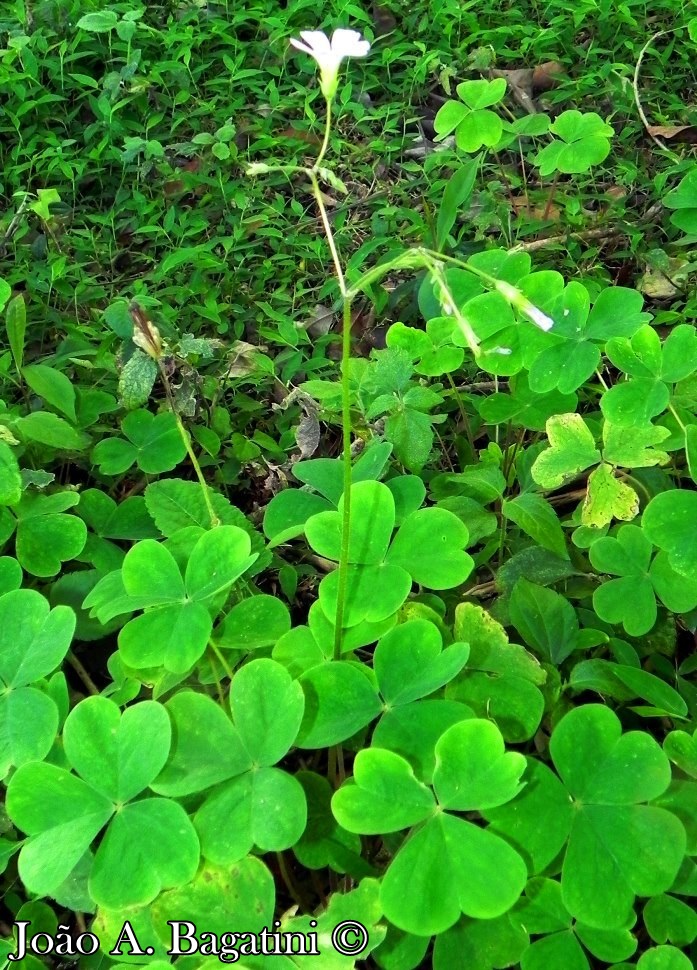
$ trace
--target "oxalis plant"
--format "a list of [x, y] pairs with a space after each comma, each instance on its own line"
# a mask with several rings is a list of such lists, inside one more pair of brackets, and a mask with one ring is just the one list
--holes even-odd
[[[689, 970], [697, 926], [697, 749], [694, 659], [677, 640], [697, 627], [696, 333], [681, 323], [660, 337], [634, 289], [593, 286], [533, 267], [528, 253], [493, 249], [461, 259], [451, 237], [470, 171], [456, 169], [436, 219], [435, 247], [408, 250], [361, 274], [344, 271], [320, 186], [343, 187], [326, 164], [342, 59], [369, 54], [369, 43], [351, 30], [304, 32], [294, 45], [318, 61], [327, 126], [313, 166], [253, 164], [254, 176], [275, 171], [308, 179], [327, 238], [343, 310], [341, 381], [308, 380], [302, 389], [327, 423], [340, 422], [344, 457], [300, 460], [293, 475], [304, 487], [282, 489], [264, 509], [263, 536], [207, 479], [167, 372], [168, 348], [145, 311], [132, 305], [122, 378], [128, 414], [104, 435], [97, 420], [118, 408], [103, 391], [79, 390], [51, 363], [28, 364], [23, 300], [0, 281], [0, 299], [18, 385], [42, 399], [44, 410], [3, 410], [0, 444], [0, 765], [6, 793], [0, 853], [13, 932], [0, 945], [36, 970], [49, 961], [76, 959], [85, 970], [104, 965], [294, 967], [468, 968]], [[351, 357], [351, 318], [357, 296], [400, 271], [416, 276], [423, 328], [393, 323], [384, 350], [365, 360]], [[305, 623], [294, 625], [284, 598], [259, 591], [263, 575], [273, 565], [286, 600], [294, 600], [292, 550], [321, 574]], [[94, 486], [49, 490], [43, 468], [58, 455], [90, 456]], [[427, 467], [445, 416], [459, 424], [458, 466]], [[108, 674], [96, 685], [72, 648], [106, 644]], [[135, 467], [150, 477], [140, 495], [102, 487]], [[144, 406], [158, 374], [165, 393], [159, 414]], [[131, 40], [130, 20], [90, 22]], [[61, 668], [70, 663], [84, 688], [79, 698]], [[351, 450], [356, 427], [368, 443], [355, 461]], [[196, 478], [169, 477], [187, 459]]]

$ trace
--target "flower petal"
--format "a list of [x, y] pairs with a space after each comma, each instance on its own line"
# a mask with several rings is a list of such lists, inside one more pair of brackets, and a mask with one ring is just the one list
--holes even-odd
[[334, 31], [331, 41], [332, 50], [341, 60], [345, 57], [362, 57], [368, 55], [370, 48], [370, 43], [362, 38], [358, 31], [339, 28]]
[[314, 57], [315, 53], [313, 49], [295, 38], [291, 38], [289, 42], [291, 45], [297, 49]]
[[322, 56], [331, 52], [331, 44], [329, 39], [325, 33], [321, 31], [301, 31], [300, 35], [303, 41], [314, 50], [312, 54]]

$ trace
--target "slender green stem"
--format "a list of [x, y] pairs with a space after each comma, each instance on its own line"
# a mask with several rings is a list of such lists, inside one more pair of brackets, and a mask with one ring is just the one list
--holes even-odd
[[351, 421], [349, 372], [351, 349], [351, 303], [349, 298], [345, 295], [343, 308], [342, 355], [341, 369], [342, 399], [343, 472], [343, 506], [342, 529], [335, 624], [334, 659], [340, 659], [342, 651], [343, 627], [348, 577], [348, 563], [350, 528], [352, 471], [351, 464]]
[[338, 577], [337, 603], [335, 621], [334, 658], [339, 660], [342, 651], [343, 631], [348, 575], [348, 564], [351, 506], [351, 422], [349, 372], [351, 349], [351, 297], [347, 290], [343, 269], [316, 175], [328, 146], [331, 122], [331, 101], [327, 99], [327, 116], [324, 140], [313, 168], [307, 171], [318, 208], [334, 266], [343, 304], [342, 356], [341, 363], [342, 410], [343, 497], [342, 533]]
[[318, 207], [328, 245], [330, 249], [341, 294], [346, 300], [347, 292], [343, 270], [327, 213], [323, 202], [321, 190], [314, 170], [306, 170], [311, 182], [313, 191]]
[[175, 405], [167, 375], [162, 362], [158, 359], [158, 364], [168, 403], [176, 421], [178, 429], [200, 485], [209, 518], [213, 529], [221, 524], [211, 502], [210, 493], [199, 463], [192, 446], [189, 434], [183, 423]]
[[668, 408], [671, 413], [675, 419], [677, 423], [683, 432], [685, 433], [686, 427], [673, 405], [669, 402]]
[[210, 639], [209, 644], [210, 648], [217, 658], [229, 680], [232, 681], [233, 677], [233, 671], [215, 642]]
[[317, 172], [320, 167], [328, 148], [331, 128], [331, 122], [332, 118], [331, 113], [331, 106], [332, 102], [328, 99], [326, 103], [326, 116], [324, 138], [317, 158], [313, 166], [312, 172]]

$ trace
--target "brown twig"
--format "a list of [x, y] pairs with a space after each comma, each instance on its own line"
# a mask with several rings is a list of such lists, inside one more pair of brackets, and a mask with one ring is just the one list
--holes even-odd
[[67, 659], [70, 664], [78, 675], [90, 695], [97, 696], [101, 693], [92, 680], [86, 669], [83, 665], [70, 650], [67, 655]]

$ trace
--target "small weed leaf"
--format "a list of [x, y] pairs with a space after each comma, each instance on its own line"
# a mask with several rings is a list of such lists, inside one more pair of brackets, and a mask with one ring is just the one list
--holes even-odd
[[19, 464], [12, 449], [4, 441], [0, 441], [0, 505], [16, 505], [22, 496], [22, 478], [19, 472]]
[[649, 934], [656, 943], [663, 944], [670, 942], [676, 946], [688, 946], [697, 936], [697, 915], [691, 906], [672, 896], [664, 895], [651, 898], [644, 908], [642, 915], [643, 920]]
[[639, 513], [639, 498], [634, 489], [616, 478], [612, 466], [604, 462], [590, 473], [581, 515], [582, 525], [598, 529], [607, 526], [615, 519], [626, 521], [634, 519]]
[[158, 375], [157, 363], [147, 354], [136, 348], [123, 367], [119, 380], [118, 388], [120, 400], [124, 408], [130, 411], [141, 407], [147, 403]]
[[532, 474], [535, 481], [545, 489], [557, 489], [568, 480], [601, 460], [600, 452], [596, 448], [593, 436], [582, 417], [576, 414], [565, 414], [550, 417], [546, 424], [549, 447], [538, 456], [532, 467]]
[[580, 922], [575, 923], [564, 904], [560, 884], [551, 879], [535, 878], [529, 882], [522, 900], [515, 907], [509, 918], [514, 924], [523, 926], [532, 935], [542, 937], [531, 944], [523, 958], [522, 965], [533, 970], [540, 970], [544, 967], [567, 967], [588, 970], [590, 964], [583, 948], [604, 962], [614, 962], [630, 958], [637, 949], [637, 940], [628, 927], [611, 930], [597, 930]]
[[622, 623], [629, 636], [641, 636], [653, 628], [657, 617], [656, 594], [673, 612], [688, 612], [697, 605], [697, 581], [682, 575], [671, 568], [669, 557], [661, 552], [651, 562], [653, 549], [643, 530], [636, 526], [621, 526], [615, 536], [602, 537], [590, 548], [590, 559], [593, 566], [599, 572], [622, 577], [602, 584], [593, 594], [594, 607], [601, 619], [614, 624]]
[[550, 126], [550, 131], [559, 137], [560, 141], [554, 141], [539, 152], [536, 161], [542, 176], [546, 177], [555, 172], [566, 174], [578, 174], [586, 172], [593, 166], [605, 160], [610, 152], [610, 139], [614, 134], [614, 129], [593, 112], [583, 114], [576, 110], [569, 110], [562, 113]]
[[672, 762], [688, 775], [697, 779], [697, 730], [691, 735], [683, 731], [673, 731], [666, 736], [664, 743], [664, 750]]
[[541, 546], [550, 550], [563, 558], [568, 558], [566, 542], [559, 520], [553, 508], [542, 496], [532, 493], [524, 493], [510, 500], [504, 500], [502, 507], [503, 516], [512, 521]]
[[665, 809], [647, 805], [663, 793], [670, 783], [670, 767], [667, 757], [648, 734], [636, 731], [623, 735], [619, 719], [610, 709], [595, 705], [587, 705], [570, 711], [555, 728], [550, 744], [552, 760], [575, 804], [572, 826], [562, 868], [562, 888], [564, 905], [575, 918], [597, 929], [614, 929], [622, 927], [631, 914], [635, 895], [654, 896], [670, 888], [684, 858], [686, 842], [685, 830], [676, 816]]
[[164, 412], [156, 415], [144, 410], [131, 411], [121, 424], [125, 438], [104, 438], [96, 445], [92, 456], [103, 474], [113, 476], [125, 473], [135, 462], [145, 474], [159, 474], [173, 469], [186, 456], [186, 447], [179, 431], [175, 417], [171, 412]]
[[693, 970], [693, 965], [689, 957], [673, 946], [658, 946], [643, 953], [637, 964], [637, 970]]

